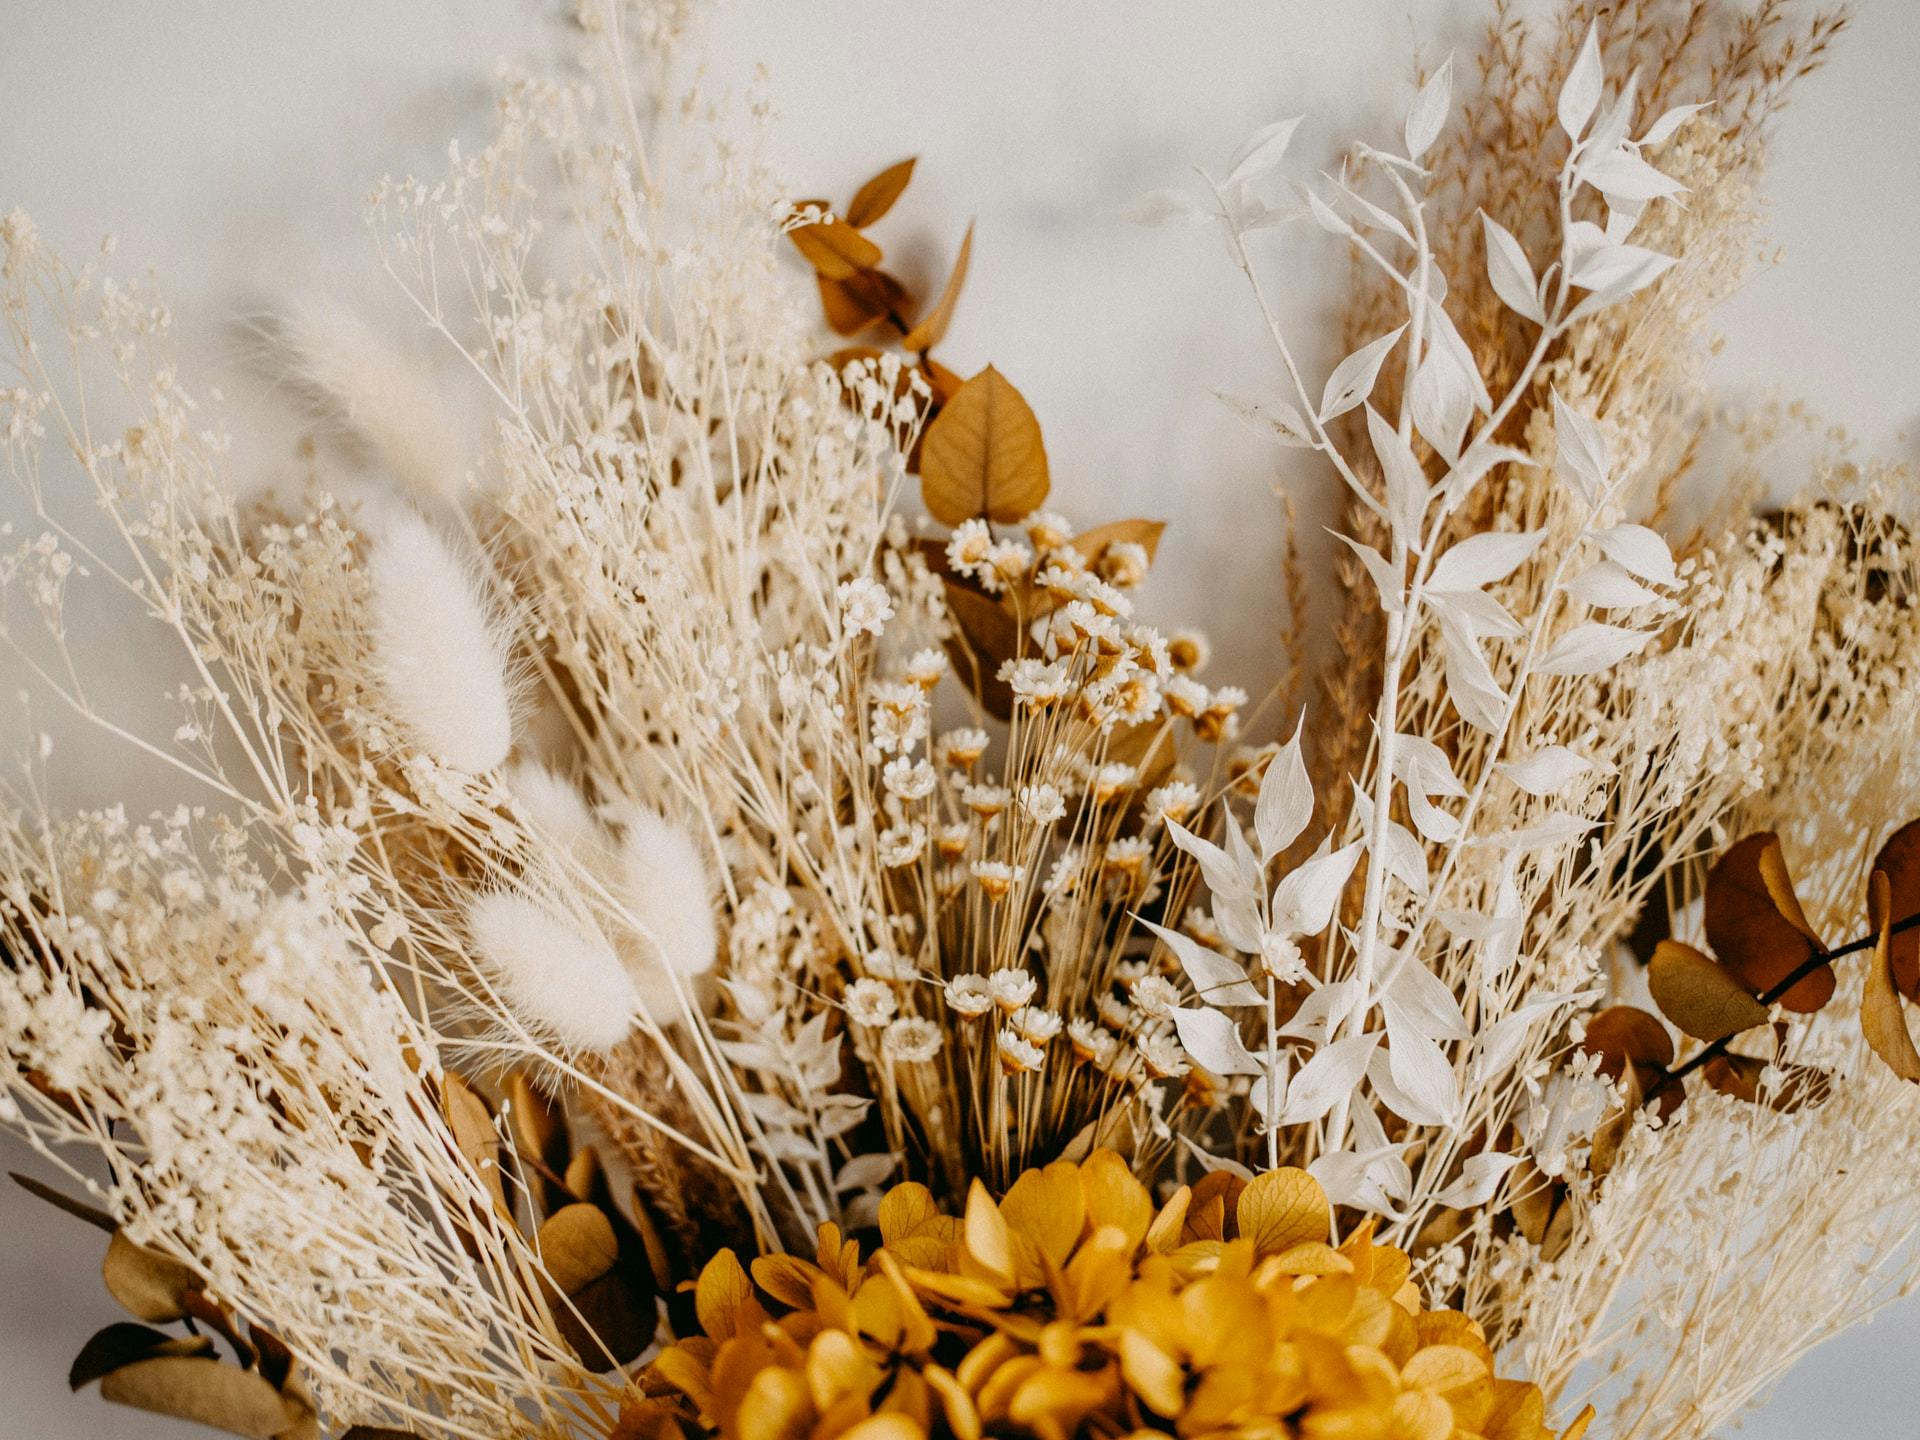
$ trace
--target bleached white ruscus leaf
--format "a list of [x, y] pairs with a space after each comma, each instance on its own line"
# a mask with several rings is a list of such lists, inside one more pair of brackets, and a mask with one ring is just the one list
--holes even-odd
[[1545, 315], [1534, 270], [1520, 243], [1508, 230], [1481, 211], [1487, 252], [1487, 270], [1490, 283], [1499, 299], [1516, 313], [1537, 324], [1545, 324]]
[[1399, 614], [1404, 608], [1405, 576], [1396, 574], [1387, 559], [1372, 546], [1337, 531], [1329, 531], [1352, 550], [1375, 584], [1383, 611], [1389, 614]]
[[1245, 424], [1258, 433], [1284, 446], [1312, 448], [1316, 445], [1309, 424], [1295, 407], [1283, 400], [1275, 399], [1256, 401], [1216, 390], [1216, 397]]
[[1392, 235], [1410, 247], [1417, 245], [1414, 238], [1398, 218], [1339, 180], [1322, 172], [1322, 176], [1358, 223], [1369, 225]]
[[1590, 154], [1604, 154], [1619, 148], [1627, 138], [1637, 100], [1639, 73], [1637, 69], [1630, 73], [1612, 103], [1602, 111], [1586, 137], [1586, 151]]
[[1435, 1204], [1458, 1209], [1477, 1207], [1490, 1201], [1507, 1173], [1521, 1159], [1517, 1155], [1495, 1152], [1481, 1152], [1466, 1159], [1457, 1178], [1434, 1195]]
[[1382, 991], [1382, 1001], [1395, 1004], [1420, 1032], [1435, 1040], [1457, 1041], [1469, 1038], [1471, 1031], [1459, 1002], [1451, 987], [1416, 957], [1401, 958], [1391, 971]]
[[1452, 1068], [1439, 1047], [1390, 999], [1381, 1005], [1386, 1021], [1387, 1046], [1384, 1068], [1376, 1055], [1369, 1067], [1369, 1077], [1384, 1103], [1400, 1117], [1414, 1124], [1451, 1125], [1459, 1108], [1459, 1088]]
[[1557, 795], [1581, 776], [1596, 768], [1594, 764], [1565, 746], [1549, 745], [1522, 759], [1506, 761], [1497, 765], [1496, 769], [1522, 791], [1537, 798]]
[[1575, 627], [1560, 638], [1535, 667], [1535, 673], [1548, 676], [1583, 676], [1607, 670], [1645, 647], [1653, 639], [1653, 633], [1599, 622], [1589, 622]]
[[1405, 324], [1374, 339], [1342, 360], [1335, 368], [1326, 382], [1320, 406], [1320, 419], [1324, 421], [1345, 413], [1361, 403], [1370, 395], [1386, 357], [1406, 329]]
[[1461, 367], [1448, 349], [1431, 346], [1417, 366], [1409, 393], [1409, 402], [1415, 427], [1441, 457], [1451, 465], [1457, 458], [1473, 414], [1473, 381], [1467, 370]]
[[1489, 734], [1498, 733], [1509, 699], [1494, 678], [1473, 631], [1462, 619], [1436, 606], [1441, 624], [1443, 670], [1448, 696], [1465, 722]]
[[1431, 146], [1443, 127], [1450, 107], [1453, 61], [1450, 56], [1418, 92], [1406, 118], [1403, 133], [1408, 159], [1418, 161]]
[[1211, 893], [1211, 911], [1224, 936], [1236, 949], [1249, 953], [1258, 950], [1261, 931], [1254, 911], [1264, 880], [1257, 860], [1252, 855], [1231, 816], [1226, 819], [1227, 836], [1236, 849], [1233, 854], [1195, 835], [1170, 818], [1166, 823], [1169, 835], [1175, 845], [1198, 862], [1202, 876]]
[[1279, 164], [1285, 155], [1296, 129], [1304, 117], [1297, 115], [1279, 120], [1261, 128], [1243, 142], [1230, 161], [1226, 184], [1231, 186], [1247, 183], [1267, 173]]
[[1394, 773], [1408, 788], [1430, 796], [1464, 797], [1468, 792], [1456, 774], [1446, 754], [1438, 745], [1420, 735], [1401, 733], [1394, 738]]
[[1440, 483], [1439, 489], [1449, 509], [1458, 504], [1495, 465], [1508, 463], [1534, 467], [1536, 463], [1530, 454], [1514, 447], [1479, 441], [1470, 446], [1450, 468]]
[[1708, 102], [1675, 106], [1665, 111], [1635, 143], [1643, 147], [1661, 144], [1672, 137], [1683, 123], [1701, 111], [1710, 107]]
[[1256, 1006], [1264, 1003], [1264, 997], [1250, 982], [1244, 968], [1236, 962], [1185, 934], [1142, 919], [1142, 924], [1168, 946], [1180, 963], [1200, 999], [1214, 1006]]
[[1368, 404], [1365, 411], [1368, 434], [1382, 470], [1388, 514], [1392, 526], [1411, 549], [1419, 550], [1421, 522], [1431, 497], [1431, 487], [1408, 442]]
[[1477, 590], [1503, 580], [1531, 556], [1545, 537], [1546, 530], [1490, 532], [1468, 536], [1448, 548], [1435, 563], [1428, 577], [1427, 589], [1444, 592]]
[[1358, 986], [1350, 980], [1325, 984], [1312, 991], [1300, 1004], [1293, 1015], [1276, 1032], [1281, 1036], [1306, 1040], [1318, 1044], [1342, 1024], [1358, 1002]]
[[1270, 911], [1272, 930], [1291, 937], [1318, 935], [1327, 927], [1364, 846], [1357, 840], [1335, 851], [1325, 849], [1293, 869], [1277, 883], [1271, 901]]
[[1350, 1096], [1366, 1071], [1368, 1062], [1381, 1038], [1381, 1032], [1373, 1031], [1336, 1040], [1317, 1051], [1293, 1078], [1280, 1120], [1281, 1124], [1304, 1124], [1317, 1120], [1329, 1112], [1337, 1102]]
[[1579, 141], [1600, 100], [1604, 78], [1597, 23], [1590, 26], [1580, 49], [1557, 98], [1556, 112], [1559, 124], [1570, 140]]
[[1670, 549], [1663, 537], [1648, 527], [1629, 523], [1589, 532], [1589, 536], [1601, 549], [1608, 559], [1634, 575], [1653, 584], [1669, 587], [1678, 585], [1679, 579]]
[[1270, 760], [1264, 774], [1255, 807], [1255, 829], [1260, 842], [1261, 861], [1269, 862], [1295, 841], [1311, 819], [1315, 801], [1312, 785], [1302, 756], [1301, 735], [1304, 719], [1303, 714], [1292, 736]]
[[1352, 225], [1343, 217], [1311, 186], [1303, 184], [1299, 189], [1308, 206], [1310, 216], [1321, 229], [1338, 237], [1347, 238], [1355, 234]]
[[1180, 1008], [1173, 1011], [1172, 1017], [1182, 1046], [1199, 1065], [1218, 1075], [1263, 1075], [1265, 1071], [1259, 1060], [1246, 1049], [1234, 1019], [1215, 1009]]
[[1610, 448], [1598, 425], [1591, 419], [1569, 406], [1554, 391], [1553, 406], [1556, 437], [1556, 471], [1573, 486], [1590, 508], [1609, 487], [1611, 460]]
[[1248, 1097], [1251, 1107], [1263, 1123], [1270, 1125], [1283, 1113], [1290, 1086], [1291, 1050], [1281, 1049], [1267, 1052], [1258, 1057], [1263, 1067], [1261, 1074], [1254, 1079], [1248, 1090]]
[[1610, 560], [1603, 560], [1582, 573], [1566, 585], [1566, 592], [1575, 599], [1599, 609], [1632, 609], [1656, 602], [1660, 599], [1658, 594], [1635, 580], [1622, 568]]
[[1655, 281], [1676, 263], [1676, 257], [1631, 244], [1620, 243], [1604, 245], [1588, 252], [1573, 266], [1569, 278], [1573, 285], [1618, 299], [1634, 293]]
[[1685, 191], [1684, 185], [1659, 171], [1630, 150], [1623, 147], [1582, 162], [1578, 168], [1579, 179], [1612, 200], [1639, 202], [1668, 197]]

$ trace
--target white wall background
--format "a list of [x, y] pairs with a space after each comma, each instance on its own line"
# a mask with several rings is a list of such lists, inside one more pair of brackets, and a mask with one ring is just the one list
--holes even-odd
[[[1304, 109], [1312, 116], [1297, 144], [1330, 155], [1338, 138], [1390, 126], [1417, 42], [1429, 58], [1472, 42], [1477, 0], [1262, 0], [1258, 3], [875, 4], [873, 0], [733, 0], [717, 27], [715, 79], [739, 86], [763, 60], [782, 120], [775, 152], [801, 188], [843, 198], [864, 175], [909, 152], [922, 156], [919, 178], [882, 234], [910, 276], [934, 284], [969, 217], [978, 219], [973, 274], [948, 351], [963, 372], [991, 359], [1023, 387], [1045, 424], [1059, 502], [1085, 515], [1145, 514], [1173, 518], [1150, 602], [1160, 616], [1198, 619], [1222, 638], [1220, 672], [1268, 675], [1279, 610], [1277, 480], [1300, 487], [1310, 516], [1317, 475], [1287, 472], [1209, 398], [1215, 388], [1258, 392], [1273, 373], [1250, 307], [1217, 241], [1194, 231], [1133, 229], [1114, 215], [1135, 196], [1217, 163], [1257, 124]], [[250, 417], [229, 317], [290, 285], [365, 277], [360, 199], [383, 171], [433, 173], [449, 136], [483, 133], [485, 80], [494, 57], [549, 43], [542, 0], [0, 0], [0, 208], [25, 205], [47, 236], [77, 257], [117, 232], [122, 267], [155, 266], [179, 304], [191, 373], [234, 391], [230, 420], [244, 440]], [[1913, 236], [1920, 232], [1920, 4], [1865, 0], [1856, 31], [1795, 104], [1780, 135], [1769, 188], [1783, 260], [1726, 307], [1716, 381], [1735, 396], [1795, 395], [1857, 434], [1862, 453], [1920, 460], [1920, 275]], [[195, 1432], [64, 1392], [64, 1368], [92, 1329], [120, 1316], [90, 1276], [100, 1250], [95, 1233], [12, 1192], [0, 1196], [0, 1440], [134, 1440]], [[1744, 1428], [1755, 1440], [1912, 1440], [1919, 1397], [1920, 1301], [1815, 1353]], [[1308, 239], [1306, 259], [1284, 261], [1291, 311], [1304, 335], [1337, 306], [1337, 273]], [[79, 804], [115, 799], [126, 787], [120, 758], [74, 741], [64, 746], [61, 795]], [[126, 688], [160, 675], [109, 611], [91, 643]], [[285, 425], [265, 424], [246, 460], [273, 464]]]

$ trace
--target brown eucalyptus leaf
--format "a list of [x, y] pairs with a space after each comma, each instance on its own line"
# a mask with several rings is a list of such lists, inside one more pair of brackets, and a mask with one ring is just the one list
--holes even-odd
[[561, 1335], [584, 1364], [596, 1369], [623, 1364], [640, 1354], [652, 1338], [656, 1317], [651, 1279], [644, 1253], [624, 1253], [612, 1221], [596, 1205], [579, 1203], [556, 1212], [539, 1229], [536, 1245], [555, 1291], [549, 1302]]
[[[1872, 870], [1886, 875], [1889, 885], [1890, 916], [1895, 921], [1920, 911], [1920, 820], [1915, 820], [1895, 831], [1882, 846], [1873, 863]], [[1890, 937], [1891, 967], [1895, 988], [1908, 999], [1920, 1001], [1920, 931], [1910, 930]]]
[[1902, 1079], [1920, 1083], [1920, 1051], [1916, 1048], [1894, 980], [1891, 959], [1891, 883], [1883, 872], [1875, 871], [1869, 882], [1869, 907], [1877, 938], [1870, 960], [1862, 1001], [1861, 1028], [1870, 1048]]
[[877, 266], [883, 257], [881, 249], [844, 220], [837, 218], [814, 224], [801, 226], [788, 231], [788, 238], [813, 267], [818, 275], [834, 280], [845, 280], [857, 272]]
[[162, 1355], [125, 1365], [104, 1376], [99, 1384], [102, 1397], [115, 1403], [191, 1421], [257, 1440], [271, 1440], [293, 1426], [299, 1418], [271, 1383], [258, 1374], [201, 1355]]
[[507, 1208], [499, 1166], [501, 1143], [485, 1099], [459, 1076], [449, 1072], [442, 1078], [441, 1093], [442, 1111], [459, 1151], [474, 1169], [502, 1209]]
[[913, 308], [913, 297], [894, 277], [880, 270], [860, 270], [842, 280], [817, 276], [824, 314], [831, 329], [843, 336], [855, 335], [889, 318], [903, 321]]
[[1146, 552], [1150, 563], [1156, 557], [1158, 543], [1166, 528], [1166, 522], [1141, 519], [1123, 519], [1092, 528], [1073, 537], [1072, 547], [1090, 567], [1096, 567], [1111, 545], [1130, 542], [1140, 544]]
[[109, 1245], [102, 1267], [105, 1286], [116, 1301], [140, 1320], [159, 1323], [176, 1321], [188, 1313], [187, 1295], [204, 1287], [198, 1275], [188, 1266], [134, 1243], [122, 1231], [116, 1231]]
[[1711, 1043], [1765, 1023], [1769, 1012], [1714, 958], [1687, 944], [1667, 939], [1658, 945], [1648, 971], [1649, 990], [1660, 1010], [1678, 1029], [1695, 1038]]
[[944, 287], [934, 305], [902, 339], [902, 348], [923, 353], [940, 343], [949, 328], [968, 272], [974, 227], [970, 222]]
[[1776, 840], [1773, 844], [1760, 847], [1757, 857], [1759, 873], [1766, 892], [1779, 914], [1817, 950], [1825, 950], [1825, 944], [1806, 916], [1797, 895], [1780, 846]]
[[102, 1329], [90, 1338], [70, 1366], [67, 1382], [74, 1391], [126, 1365], [158, 1355], [177, 1354], [213, 1355], [214, 1348], [211, 1340], [202, 1336], [173, 1337], [143, 1325], [127, 1322], [118, 1322]]
[[522, 1072], [514, 1072], [508, 1079], [508, 1117], [514, 1143], [523, 1161], [529, 1185], [538, 1198], [541, 1214], [548, 1214], [568, 1203], [569, 1198], [554, 1177], [563, 1175], [571, 1154], [571, 1138], [563, 1110]]
[[949, 402], [966, 383], [962, 376], [936, 361], [928, 358], [922, 361], [920, 369], [930, 388], [936, 406], [942, 406]]
[[1012, 616], [995, 601], [954, 580], [945, 581], [945, 597], [958, 634], [948, 639], [947, 647], [957, 675], [970, 687], [986, 711], [1003, 721], [1011, 716], [1013, 700], [1010, 686], [997, 675], [1002, 662], [1015, 656], [1019, 640], [1018, 628]]
[[910, 157], [885, 169], [862, 185], [846, 209], [845, 218], [849, 224], [862, 229], [878, 221], [889, 211], [911, 180], [917, 157]]
[[1004, 523], [1017, 521], [1041, 505], [1049, 490], [1048, 466], [1039, 423], [1022, 395], [990, 365], [959, 388], [926, 429], [920, 455], [923, 497], [931, 515], [952, 527], [977, 516]]
[[[1739, 840], [1716, 861], [1706, 878], [1705, 927], [1709, 945], [1719, 960], [1755, 995], [1771, 990], [1815, 953], [1815, 944], [1790, 890], [1777, 834], [1764, 831]], [[1830, 1001], [1836, 984], [1831, 966], [1822, 966], [1786, 990], [1779, 1003], [1798, 1013], [1814, 1012]], [[1791, 916], [1782, 910], [1783, 901], [1794, 912]]]
[[117, 1233], [117, 1222], [105, 1211], [72, 1198], [33, 1178], [18, 1172], [9, 1172], [9, 1177], [27, 1192], [70, 1215], [111, 1234]]
[[1628, 1064], [1666, 1067], [1672, 1063], [1675, 1056], [1671, 1037], [1656, 1017], [1636, 1007], [1622, 1005], [1603, 1009], [1588, 1022], [1581, 1048], [1602, 1057], [1600, 1072], [1611, 1080], [1618, 1080]]
[[1832, 1075], [1818, 1067], [1798, 1064], [1778, 1067], [1782, 1072], [1781, 1078], [1763, 1094], [1762, 1076], [1769, 1063], [1757, 1057], [1723, 1053], [1710, 1059], [1701, 1071], [1704, 1081], [1717, 1092], [1786, 1113], [1822, 1104], [1831, 1096]]

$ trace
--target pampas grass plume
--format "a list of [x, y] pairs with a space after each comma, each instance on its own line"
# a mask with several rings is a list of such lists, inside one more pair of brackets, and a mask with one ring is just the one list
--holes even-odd
[[519, 818], [543, 837], [572, 849], [597, 837], [599, 826], [578, 788], [568, 779], [536, 761], [521, 760], [509, 767], [506, 778], [515, 811]]
[[630, 1031], [639, 1002], [633, 982], [612, 947], [597, 931], [586, 931], [524, 894], [503, 890], [481, 895], [466, 908], [467, 929], [477, 952], [495, 978], [509, 1007], [521, 1021], [574, 1050], [601, 1052], [614, 1048]]
[[444, 763], [475, 773], [504, 763], [512, 744], [512, 718], [503, 644], [462, 562], [424, 519], [409, 511], [396, 514], [376, 542], [369, 563], [371, 582], [371, 625], [380, 673], [395, 711], [421, 747]]
[[633, 979], [650, 1014], [663, 1019], [679, 1013], [683, 984], [712, 970], [718, 952], [710, 873], [701, 853], [685, 828], [653, 811], [636, 808], [627, 815], [618, 857], [618, 877], [621, 899], [640, 928], [637, 945], [623, 948]]

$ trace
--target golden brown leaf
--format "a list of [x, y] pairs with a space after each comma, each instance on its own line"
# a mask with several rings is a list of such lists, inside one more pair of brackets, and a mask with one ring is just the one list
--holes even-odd
[[997, 602], [954, 580], [945, 582], [946, 601], [958, 633], [947, 640], [947, 649], [958, 676], [966, 683], [989, 713], [1002, 720], [1011, 717], [1013, 701], [1011, 689], [997, 674], [1002, 663], [1018, 653], [1019, 630], [1012, 616]]
[[895, 319], [904, 323], [913, 306], [913, 297], [894, 277], [881, 270], [860, 270], [842, 280], [817, 276], [824, 314], [831, 329], [843, 336], [854, 335], [884, 320]]
[[1752, 1103], [1762, 1103], [1779, 1112], [1791, 1113], [1807, 1107], [1823, 1104], [1831, 1095], [1831, 1075], [1818, 1067], [1798, 1064], [1773, 1067], [1783, 1072], [1778, 1081], [1763, 1093], [1762, 1076], [1769, 1063], [1756, 1057], [1736, 1054], [1724, 1054], [1713, 1057], [1701, 1068], [1702, 1079], [1715, 1091]]
[[883, 257], [881, 249], [844, 220], [838, 218], [798, 227], [787, 232], [789, 239], [820, 276], [833, 280], [845, 280], [857, 272], [877, 266]]
[[1600, 1072], [1609, 1079], [1618, 1080], [1628, 1063], [1663, 1067], [1672, 1063], [1674, 1053], [1671, 1038], [1656, 1018], [1645, 1011], [1632, 1006], [1613, 1006], [1601, 1011], [1588, 1022], [1581, 1048], [1602, 1057]]
[[200, 1355], [161, 1355], [122, 1367], [101, 1378], [100, 1395], [115, 1403], [202, 1424], [255, 1440], [269, 1440], [292, 1427], [300, 1417], [267, 1380], [255, 1373]]
[[879, 220], [890, 210], [911, 180], [917, 157], [910, 157], [885, 169], [862, 185], [846, 209], [845, 220], [856, 228], [863, 229]]
[[1891, 883], [1883, 872], [1876, 871], [1871, 877], [1869, 889], [1870, 912], [1878, 936], [1870, 960], [1861, 1007], [1861, 1028], [1870, 1047], [1901, 1079], [1920, 1083], [1920, 1051], [1916, 1048], [1893, 977], [1891, 958]]
[[[1915, 820], [1895, 831], [1880, 849], [1871, 870], [1886, 874], [1889, 884], [1890, 914], [1894, 921], [1920, 911], [1920, 820]], [[1890, 938], [1891, 966], [1895, 988], [1908, 999], [1920, 1001], [1920, 931], [1907, 931]]]
[[969, 268], [971, 245], [974, 228], [970, 222], [942, 292], [932, 308], [902, 339], [902, 348], [925, 353], [938, 344], [944, 337], [950, 325]]
[[923, 496], [930, 514], [948, 526], [979, 516], [1003, 523], [1015, 522], [1043, 504], [1049, 489], [1048, 466], [1039, 423], [1023, 396], [991, 365], [962, 385], [927, 428], [920, 456]]
[[[1720, 857], [1708, 874], [1705, 901], [1705, 926], [1709, 945], [1720, 961], [1754, 994], [1768, 992], [1814, 954], [1816, 946], [1786, 877], [1778, 836], [1770, 831], [1744, 837]], [[1830, 1000], [1836, 983], [1830, 966], [1822, 966], [1792, 986], [1780, 999], [1785, 1008], [1801, 1013], [1816, 1011]]]
[[1166, 522], [1141, 519], [1122, 519], [1089, 529], [1073, 537], [1072, 547], [1090, 567], [1096, 567], [1108, 548], [1115, 544], [1129, 542], [1140, 544], [1146, 552], [1150, 562], [1155, 558], [1159, 541], [1166, 528]]
[[555, 1291], [548, 1299], [563, 1338], [585, 1364], [593, 1368], [622, 1364], [640, 1354], [651, 1340], [656, 1312], [645, 1255], [623, 1254], [616, 1229], [608, 1217], [596, 1204], [576, 1203], [557, 1211], [539, 1228], [536, 1244]]
[[1769, 1012], [1735, 978], [1711, 956], [1680, 941], [1664, 940], [1657, 946], [1648, 971], [1649, 991], [1663, 1014], [1686, 1034], [1710, 1043], [1765, 1023]]
[[499, 1169], [500, 1139], [493, 1125], [491, 1112], [483, 1098], [458, 1075], [449, 1072], [443, 1076], [441, 1088], [442, 1110], [458, 1149], [493, 1195], [496, 1205], [503, 1211], [507, 1210], [504, 1191]]
[[189, 1292], [203, 1288], [198, 1275], [188, 1266], [132, 1242], [123, 1232], [115, 1231], [103, 1263], [103, 1279], [111, 1296], [140, 1320], [159, 1323], [178, 1320], [187, 1313], [183, 1299]]

